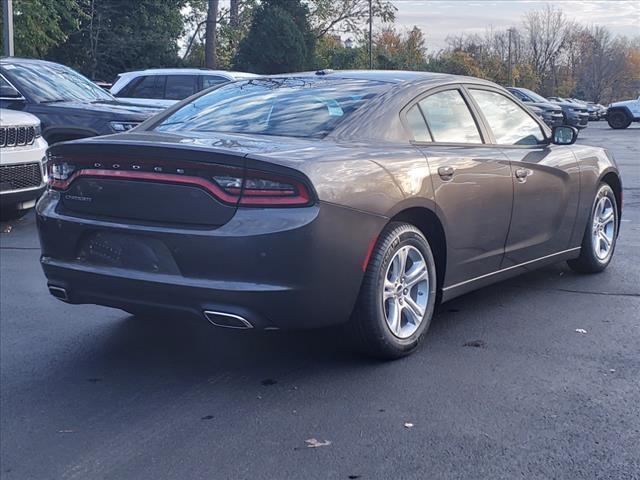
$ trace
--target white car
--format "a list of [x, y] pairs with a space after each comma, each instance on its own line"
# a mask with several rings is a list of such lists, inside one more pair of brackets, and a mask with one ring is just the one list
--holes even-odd
[[607, 109], [607, 120], [610, 127], [614, 129], [625, 129], [633, 122], [640, 122], [640, 95], [638, 98], [631, 100], [615, 102], [609, 105]]
[[118, 79], [111, 88], [110, 92], [121, 101], [141, 105], [148, 105], [166, 108], [200, 91], [225, 82], [259, 76], [249, 73], [217, 70], [199, 69], [149, 69], [118, 74]]
[[40, 121], [33, 115], [23, 112], [4, 109], [0, 109], [0, 217], [4, 220], [19, 218], [35, 206], [37, 200], [46, 187], [46, 164], [45, 155], [48, 145], [41, 135]]

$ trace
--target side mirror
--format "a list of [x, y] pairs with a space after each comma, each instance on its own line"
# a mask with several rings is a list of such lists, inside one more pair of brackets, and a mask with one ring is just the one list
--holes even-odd
[[574, 144], [578, 137], [578, 131], [576, 128], [569, 126], [557, 126], [552, 129], [552, 143], [559, 145], [569, 145]]
[[3, 85], [1, 86], [0, 87], [0, 98], [7, 99], [20, 99], [24, 97], [13, 87], [9, 85]]

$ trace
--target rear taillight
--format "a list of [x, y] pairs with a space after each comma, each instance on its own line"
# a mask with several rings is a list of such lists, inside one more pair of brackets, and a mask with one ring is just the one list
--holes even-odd
[[310, 201], [309, 189], [302, 182], [292, 178], [260, 171], [248, 170], [245, 175], [244, 179], [231, 176], [213, 176], [214, 181], [228, 194], [239, 198], [238, 204], [252, 206], [308, 205]]
[[47, 163], [50, 188], [58, 190], [66, 190], [77, 177], [112, 178], [192, 185], [205, 189], [219, 200], [227, 204], [259, 207], [298, 206], [305, 206], [312, 203], [310, 190], [302, 180], [285, 175], [224, 165], [198, 165], [182, 164], [169, 166], [165, 164], [152, 165], [148, 163], [86, 162], [73, 163], [51, 156]]

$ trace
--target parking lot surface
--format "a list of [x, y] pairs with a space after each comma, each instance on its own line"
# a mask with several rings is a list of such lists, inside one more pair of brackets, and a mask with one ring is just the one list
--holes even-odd
[[179, 319], [143, 319], [103, 307], [66, 305], [50, 296], [38, 262], [39, 246], [33, 215], [3, 227], [0, 239], [0, 476], [4, 479], [162, 479], [166, 478], [251, 479], [423, 479], [428, 478], [553, 479], [640, 479], [640, 127], [613, 131], [603, 122], [592, 123], [577, 142], [607, 147], [614, 153], [624, 177], [624, 209], [616, 255], [604, 274], [580, 276], [561, 263], [475, 292], [442, 305], [420, 350], [410, 357], [390, 363], [374, 362], [349, 352], [339, 331], [234, 333]]

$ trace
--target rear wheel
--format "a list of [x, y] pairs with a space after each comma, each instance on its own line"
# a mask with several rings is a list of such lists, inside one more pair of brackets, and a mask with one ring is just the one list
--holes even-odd
[[436, 299], [436, 278], [435, 263], [429, 243], [422, 233], [414, 226], [406, 223], [392, 222], [383, 230], [376, 244], [366, 271], [357, 305], [351, 323], [352, 330], [357, 343], [366, 353], [379, 358], [388, 359], [399, 358], [412, 352], [419, 344], [428, 328], [432, 318]]
[[624, 129], [628, 127], [631, 123], [631, 119], [627, 113], [623, 110], [614, 110], [608, 113], [607, 120], [610, 127], [614, 129]]
[[618, 231], [619, 219], [616, 199], [613, 191], [609, 185], [602, 183], [598, 189], [592, 208], [591, 216], [587, 224], [582, 243], [580, 256], [576, 259], [568, 261], [569, 266], [574, 270], [581, 273], [595, 273], [600, 272], [606, 268], [610, 262], [614, 252]]

